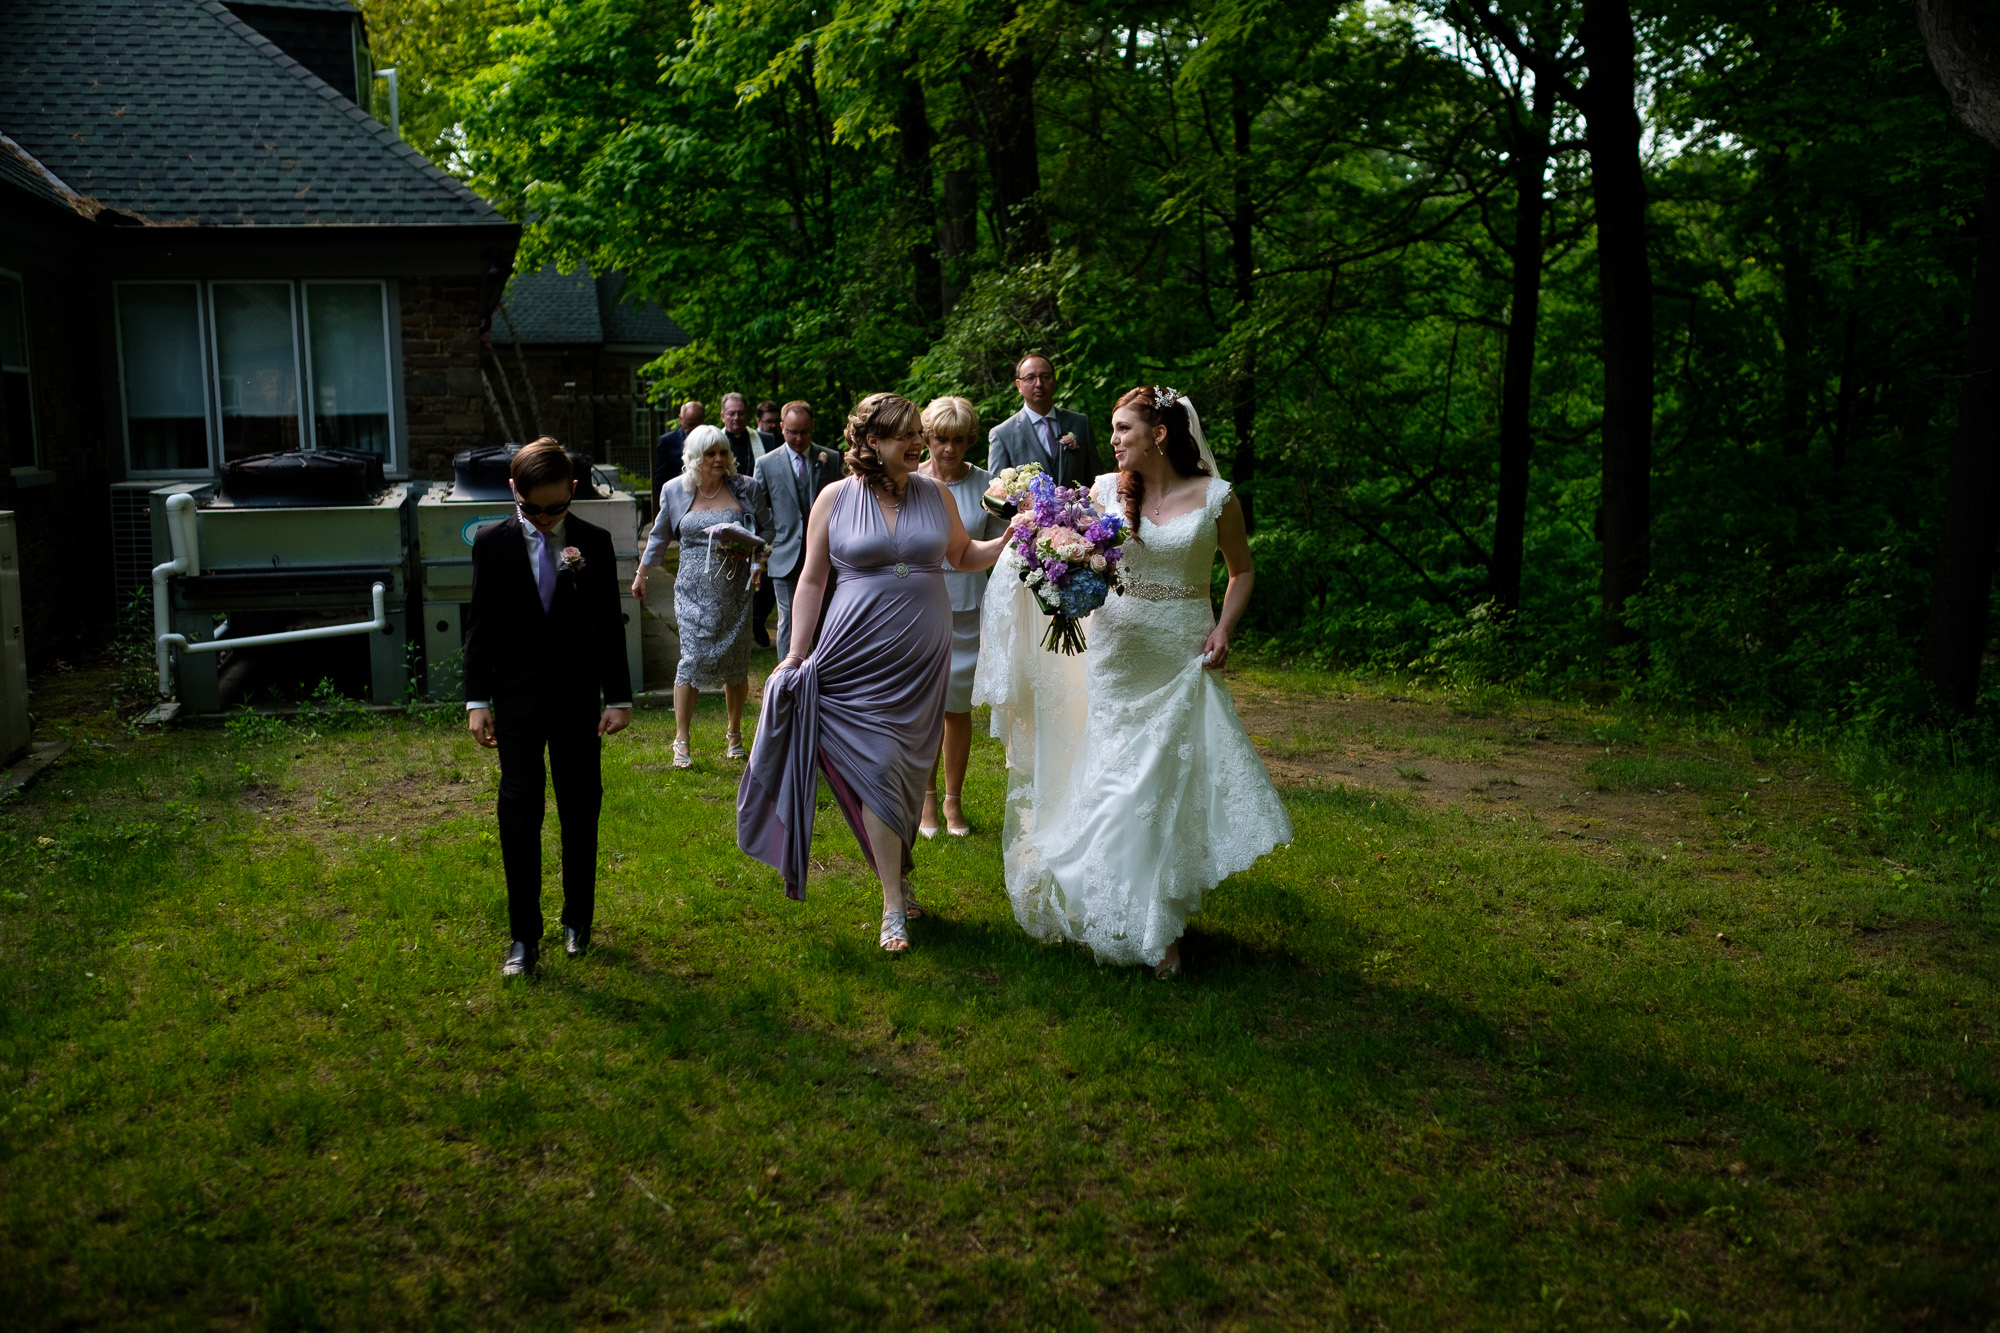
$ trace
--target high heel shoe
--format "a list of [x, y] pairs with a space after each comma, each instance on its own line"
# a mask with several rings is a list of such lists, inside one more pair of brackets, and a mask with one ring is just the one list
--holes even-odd
[[738, 760], [747, 759], [749, 753], [743, 742], [740, 730], [728, 732], [726, 738], [727, 746], [724, 757], [731, 760]]
[[693, 768], [690, 743], [677, 740], [672, 743], [673, 767], [679, 769], [688, 769]]
[[927, 796], [924, 802], [917, 832], [927, 840], [934, 839], [940, 830], [937, 821], [936, 797], [934, 793]]
[[944, 816], [946, 832], [954, 837], [967, 837], [973, 830], [964, 817], [960, 798], [957, 794], [947, 793], [944, 798]]

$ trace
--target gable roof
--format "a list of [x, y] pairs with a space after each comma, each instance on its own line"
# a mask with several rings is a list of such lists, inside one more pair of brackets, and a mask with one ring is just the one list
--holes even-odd
[[657, 302], [638, 298], [624, 299], [623, 292], [627, 275], [622, 271], [614, 271], [597, 278], [598, 297], [606, 343], [664, 348], [686, 346], [692, 339]]
[[59, 208], [73, 211], [84, 217], [91, 217], [95, 210], [30, 154], [7, 136], [0, 134], [0, 185]]
[[594, 279], [588, 267], [580, 264], [574, 273], [562, 274], [552, 262], [534, 272], [517, 275], [511, 280], [501, 306], [503, 317], [494, 324], [496, 340], [548, 345], [628, 345], [660, 350], [689, 343], [689, 337], [655, 301], [620, 300], [627, 275], [617, 270]]
[[213, 0], [7, 0], [7, 57], [0, 71], [0, 130], [76, 193], [147, 224], [216, 226], [513, 225], [467, 187], [431, 165], [383, 126]]

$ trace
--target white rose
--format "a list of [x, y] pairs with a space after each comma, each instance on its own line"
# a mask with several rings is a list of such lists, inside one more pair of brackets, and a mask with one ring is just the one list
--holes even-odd
[[1089, 561], [1089, 567], [1096, 572], [1103, 572], [1107, 567], [1108, 562], [1102, 554], [1091, 554]]

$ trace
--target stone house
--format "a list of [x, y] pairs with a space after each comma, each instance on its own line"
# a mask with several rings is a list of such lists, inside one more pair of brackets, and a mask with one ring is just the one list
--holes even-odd
[[372, 82], [358, 11], [346, 0], [293, 0], [228, 6], [216, 0], [9, 0], [0, 80], [0, 457], [0, 508], [19, 513], [28, 652], [42, 663], [111, 623], [151, 568], [144, 493], [173, 479], [211, 478], [227, 460], [272, 450], [340, 447], [379, 453], [392, 480], [447, 475], [454, 451], [493, 440], [481, 370], [491, 316], [513, 264], [520, 228], [407, 146], [358, 104]]
[[510, 439], [550, 434], [596, 459], [649, 478], [654, 439], [671, 426], [672, 409], [653, 405], [644, 367], [667, 349], [686, 345], [690, 338], [657, 303], [625, 296], [625, 274], [616, 271], [594, 277], [586, 265], [566, 275], [552, 265], [513, 277], [492, 326], [492, 411]]

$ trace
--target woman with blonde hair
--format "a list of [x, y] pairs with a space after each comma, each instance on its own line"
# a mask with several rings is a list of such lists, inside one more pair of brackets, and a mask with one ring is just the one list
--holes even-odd
[[894, 952], [908, 948], [907, 917], [921, 914], [909, 888], [910, 850], [941, 733], [952, 646], [950, 604], [942, 575], [946, 561], [960, 571], [988, 569], [999, 556], [1005, 538], [973, 542], [943, 486], [915, 472], [924, 447], [916, 405], [893, 393], [877, 393], [861, 400], [847, 420], [847, 478], [823, 491], [810, 512], [804, 561], [795, 590], [790, 652], [765, 684], [755, 749], [738, 791], [738, 839], [741, 850], [781, 871], [788, 896], [803, 899], [818, 773], [823, 772], [883, 889], [880, 947]]
[[[960, 571], [947, 564], [944, 577], [952, 614], [951, 668], [944, 709], [942, 752], [944, 829], [953, 836], [967, 836], [972, 830], [964, 815], [961, 800], [971, 744], [971, 694], [979, 650], [982, 605], [989, 571]], [[977, 540], [1002, 536], [1008, 528], [1004, 520], [985, 509], [981, 498], [990, 480], [990, 472], [965, 460], [979, 436], [977, 411], [967, 399], [947, 396], [935, 399], [922, 411], [922, 427], [929, 458], [920, 471], [946, 489], [968, 534]], [[939, 765], [934, 762], [918, 830], [925, 837], [935, 837], [940, 823], [936, 782]]]
[[684, 553], [673, 596], [681, 649], [674, 685], [676, 736], [672, 749], [675, 768], [692, 768], [691, 725], [701, 690], [723, 692], [727, 711], [726, 759], [747, 758], [740, 725], [748, 694], [748, 670], [754, 591], [760, 575], [759, 561], [740, 542], [719, 531], [727, 526], [752, 532], [769, 547], [774, 528], [760, 481], [737, 473], [732, 445], [723, 429], [704, 424], [686, 434], [683, 473], [661, 486], [659, 513], [630, 590], [643, 603], [650, 569], [659, 567], [666, 547], [678, 545]]

